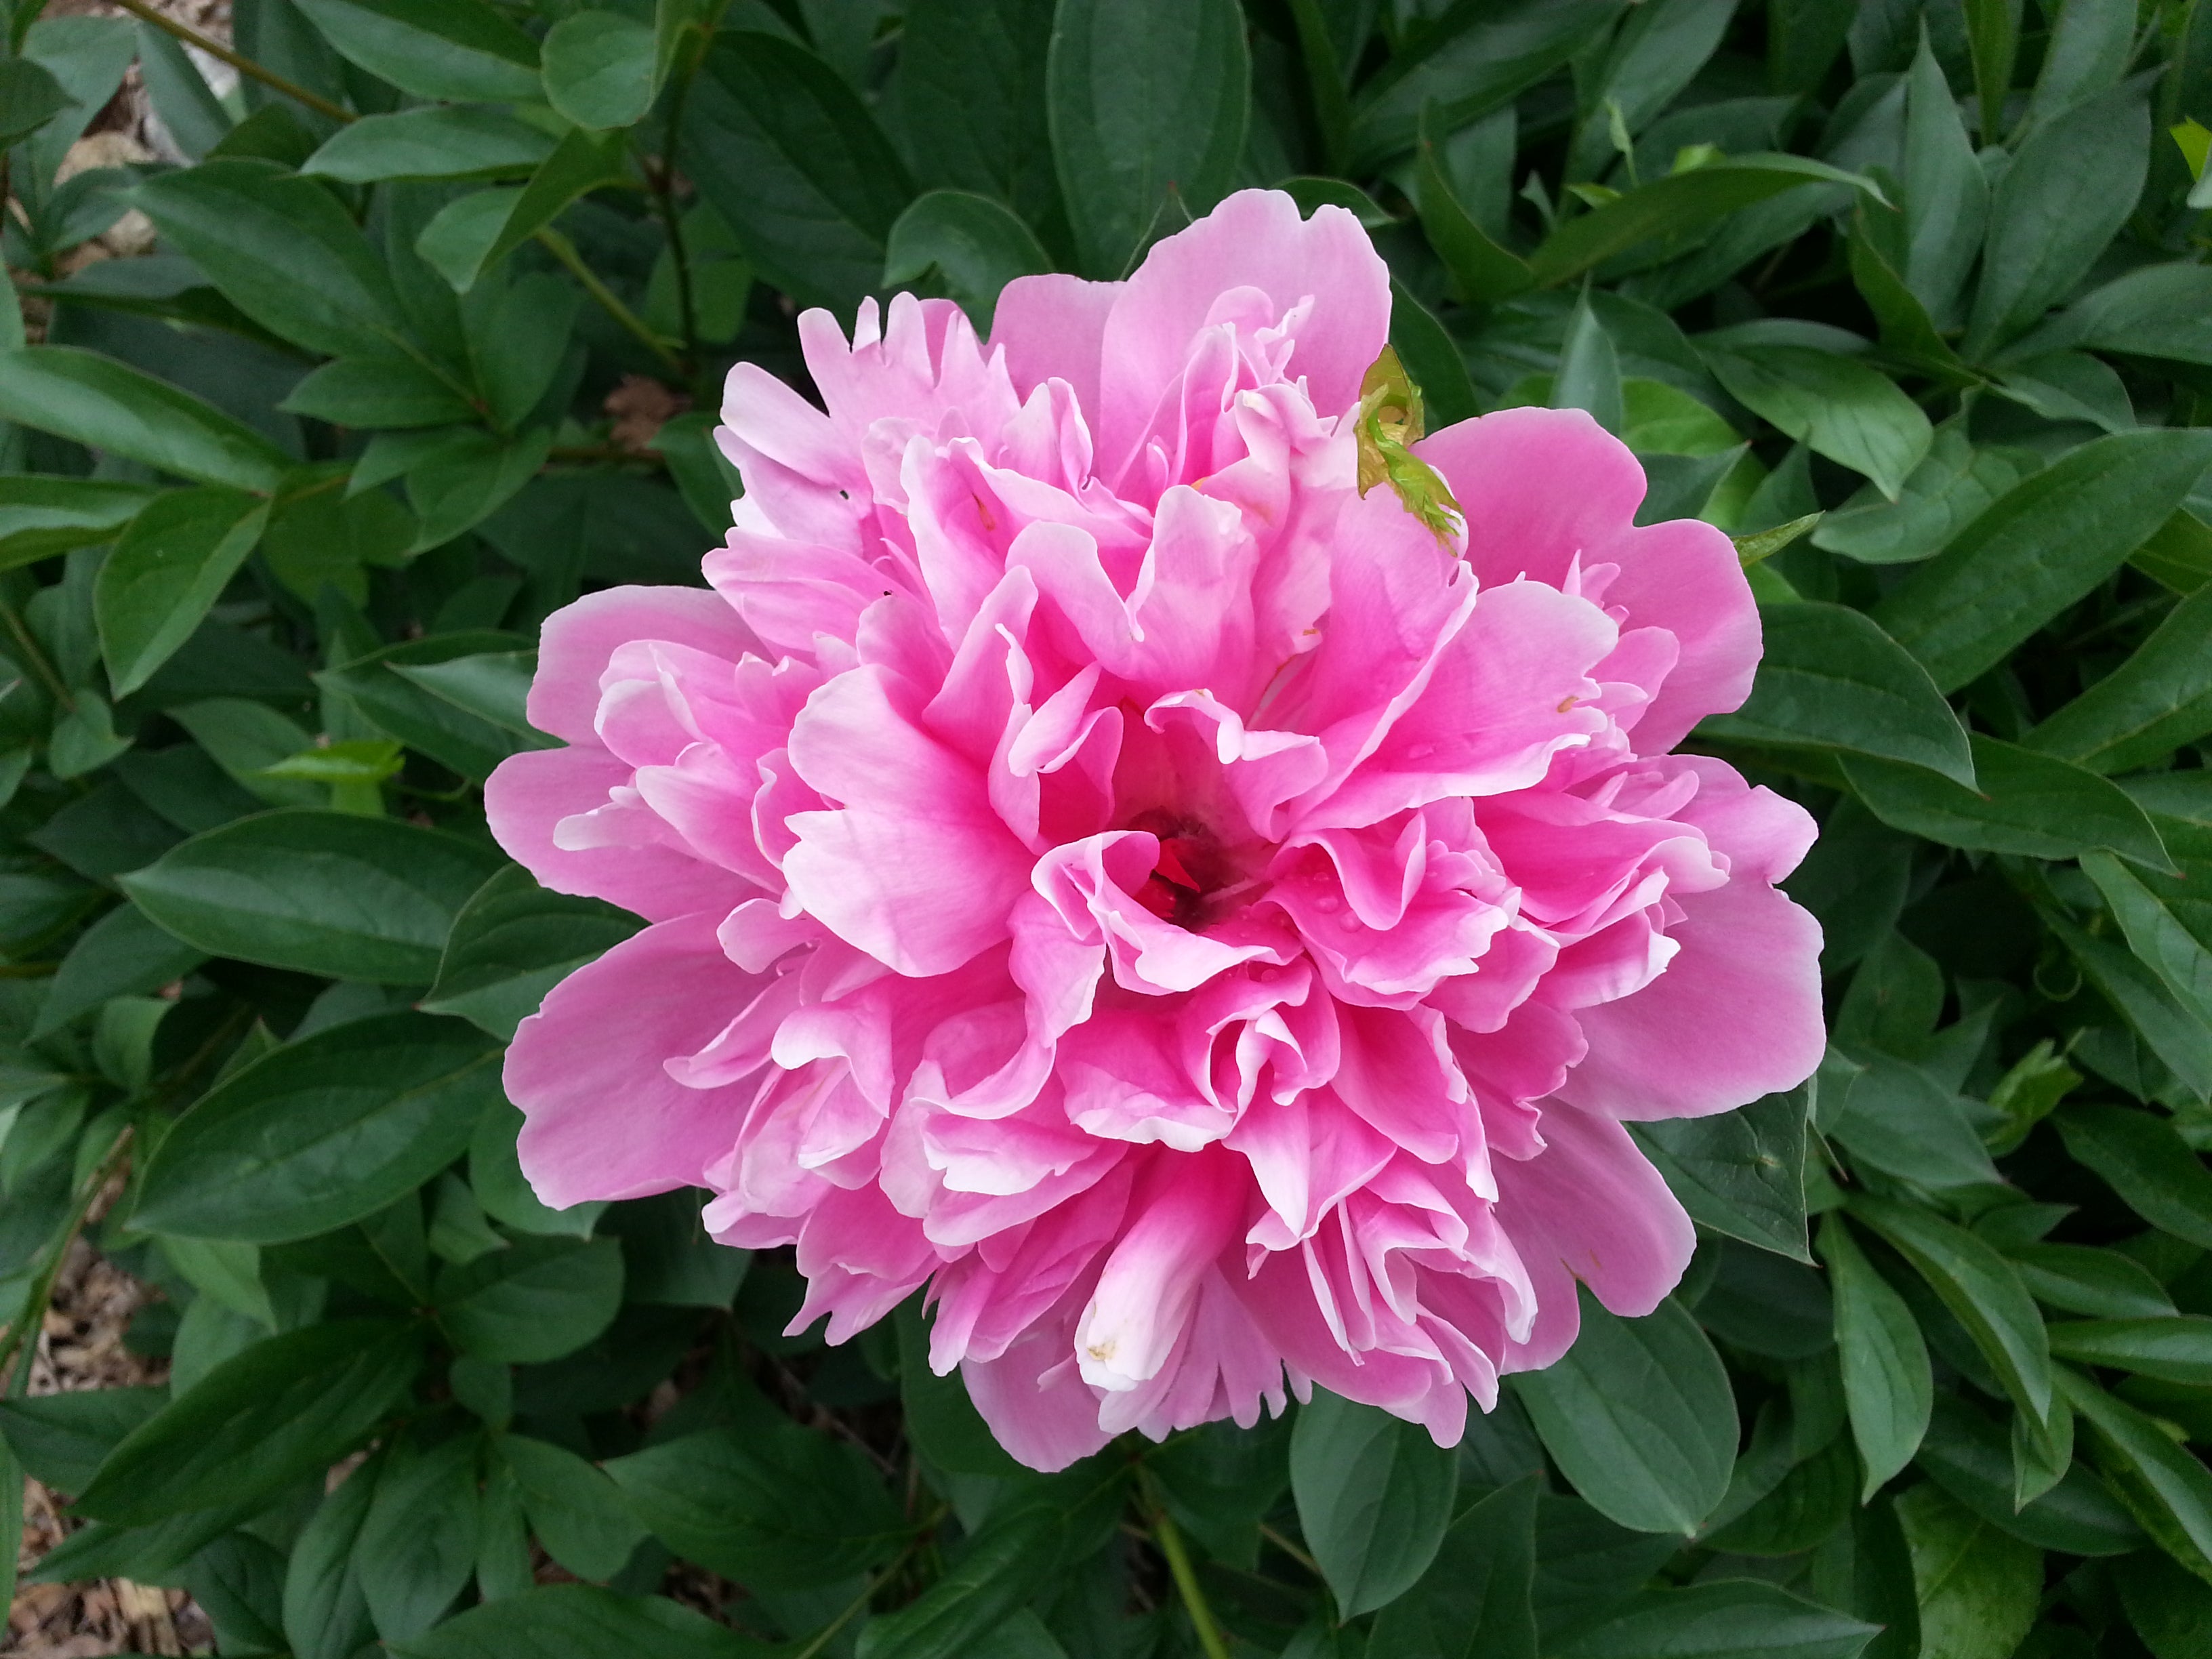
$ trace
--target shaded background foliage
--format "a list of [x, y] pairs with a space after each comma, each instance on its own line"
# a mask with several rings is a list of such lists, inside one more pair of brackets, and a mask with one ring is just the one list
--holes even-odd
[[[188, 1587], [228, 1654], [484, 1656], [1552, 1656], [1572, 1659], [2212, 1655], [2212, 0], [235, 0], [234, 50], [146, 19], [54, 15], [13, 0], [0, 68], [12, 303], [0, 318], [0, 1559], [11, 1572], [27, 1474], [82, 1518], [36, 1576]], [[799, 381], [794, 313], [913, 284], [988, 314], [1006, 279], [1052, 268], [1112, 277], [1231, 188], [1271, 183], [1358, 212], [1395, 273], [1395, 341], [1439, 424], [1513, 403], [1585, 407], [1643, 458], [1652, 518], [1699, 514], [1737, 534], [1764, 607], [1769, 654], [1749, 705], [1692, 738], [1814, 808], [1825, 834], [1790, 889], [1826, 926], [1833, 1045], [1815, 1084], [1717, 1120], [1638, 1127], [1703, 1240], [1679, 1294], [1646, 1321], [1586, 1309], [1583, 1341], [1443, 1451], [1417, 1429], [1322, 1395], [1285, 1422], [1126, 1444], [1052, 1478], [1012, 1467], [952, 1380], [929, 1375], [918, 1307], [837, 1351], [781, 1331], [800, 1294], [791, 1261], [707, 1243], [692, 1194], [549, 1212], [519, 1176], [500, 1048], [550, 984], [636, 926], [611, 907], [543, 894], [488, 839], [477, 788], [501, 757], [544, 741], [522, 716], [537, 623], [596, 584], [692, 580], [738, 487], [708, 438], [720, 375], [742, 357]], [[30, 1395], [27, 1351], [71, 1239], [159, 1288], [128, 1334], [167, 1383]], [[73, 145], [135, 62], [173, 155], [87, 167]]]

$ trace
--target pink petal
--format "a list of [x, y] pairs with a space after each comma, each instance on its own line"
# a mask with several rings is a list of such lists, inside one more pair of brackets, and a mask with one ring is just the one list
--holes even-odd
[[556, 827], [565, 820], [607, 806], [610, 791], [629, 784], [631, 769], [601, 749], [581, 747], [521, 752], [501, 763], [484, 785], [485, 811], [494, 837], [543, 884], [555, 891], [599, 897], [659, 922], [705, 910], [720, 915], [759, 890], [738, 875], [671, 845], [643, 842], [565, 851], [555, 844]]
[[522, 1166], [542, 1201], [556, 1209], [591, 1200], [632, 1198], [705, 1181], [705, 1171], [734, 1141], [752, 1091], [743, 1082], [705, 1091], [684, 1087], [666, 1076], [663, 1060], [705, 1044], [728, 1012], [750, 1002], [763, 981], [731, 964], [714, 938], [718, 915], [705, 913], [652, 926], [562, 981], [518, 1030], [505, 1061], [505, 1091], [526, 1115], [520, 1146]]
[[1731, 1109], [1801, 1083], [1818, 1067], [1826, 1047], [1818, 958], [1821, 931], [1813, 917], [1779, 892], [1749, 880], [1681, 899], [1684, 921], [1669, 930], [1681, 949], [1656, 981], [1633, 995], [1583, 1010], [1578, 1016], [1590, 1054], [1570, 1075], [1561, 1094], [1589, 1111], [1631, 1121], [1702, 1115]]
[[571, 743], [596, 744], [595, 721], [600, 698], [600, 677], [617, 648], [633, 641], [671, 641], [732, 662], [762, 647], [727, 602], [709, 590], [670, 586], [620, 586], [587, 595], [548, 617], [540, 636], [538, 671], [528, 698], [527, 714], [533, 726]]

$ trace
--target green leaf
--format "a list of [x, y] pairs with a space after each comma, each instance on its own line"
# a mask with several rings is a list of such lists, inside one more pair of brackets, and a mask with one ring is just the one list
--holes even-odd
[[295, 1544], [286, 1570], [282, 1607], [283, 1628], [298, 1659], [348, 1659], [375, 1637], [362, 1588], [355, 1545], [374, 1497], [377, 1467], [373, 1462], [355, 1470], [320, 1502]]
[[2212, 731], [2212, 587], [2185, 598], [2121, 665], [2032, 729], [2023, 740], [2027, 746], [2075, 762], [2103, 775], [2127, 772], [2154, 763]]
[[222, 1365], [131, 1433], [107, 1459], [76, 1506], [82, 1514], [124, 1524], [143, 1525], [188, 1510], [265, 1498], [312, 1474], [316, 1477], [366, 1437], [407, 1389], [421, 1361], [420, 1338], [412, 1328], [388, 1321], [339, 1319], [263, 1340]]
[[487, 432], [467, 432], [407, 473], [407, 495], [420, 522], [410, 553], [438, 548], [493, 516], [537, 477], [550, 452], [554, 433], [549, 426], [508, 440]]
[[1425, 1428], [1317, 1389], [1296, 1416], [1290, 1450], [1291, 1484], [1304, 1540], [1346, 1618], [1389, 1604], [1412, 1587], [1430, 1568], [1450, 1520], [1458, 1470], [1452, 1450], [1437, 1446]]
[[1561, 1645], [1546, 1650], [1561, 1659], [1856, 1659], [1881, 1629], [1802, 1599], [1772, 1585], [1744, 1579], [1726, 1579], [1680, 1589], [1644, 1591], [1624, 1609], [1581, 1630]]
[[1964, 351], [1973, 361], [2031, 327], [2085, 276], [2135, 208], [2148, 168], [2151, 134], [2149, 113], [2143, 89], [2124, 85], [2039, 124], [2025, 139], [1992, 195], [1989, 230]]
[[2212, 1387], [2212, 1318], [2192, 1315], [2172, 1315], [2159, 1317], [2056, 1322], [2048, 1327], [2051, 1352], [2058, 1357], [2197, 1387]]
[[1481, 406], [1456, 343], [1433, 314], [1394, 276], [1389, 340], [1420, 392], [1430, 421], [1438, 428], [1478, 415]]
[[1620, 0], [1504, 0], [1504, 3], [1457, 0], [1373, 76], [1361, 92], [1353, 116], [1350, 172], [1364, 177], [1382, 161], [1414, 147], [1424, 112], [1435, 101], [1440, 131], [1455, 131], [1512, 101], [1520, 93], [1557, 71], [1607, 27], [1626, 8]]
[[2116, 1250], [2075, 1245], [2036, 1243], [2014, 1246], [2007, 1251], [2032, 1295], [2046, 1306], [2097, 1317], [2118, 1319], [2156, 1318], [2173, 1315], [2175, 1307], [2164, 1288], [2141, 1265]]
[[2212, 1472], [2148, 1417], [2062, 1366], [2057, 1375], [2066, 1398], [2090, 1427], [2099, 1467], [2127, 1507], [2158, 1545], [2197, 1577], [2212, 1583]]
[[605, 1465], [640, 1519], [671, 1548], [690, 1559], [744, 1582], [765, 1582], [792, 1589], [833, 1583], [882, 1564], [906, 1536], [899, 1514], [872, 1466], [856, 1447], [780, 1420], [760, 1431], [719, 1430], [674, 1438]]
[[1626, 422], [1618, 355], [1609, 335], [1591, 308], [1585, 292], [1570, 316], [1557, 372], [1553, 381], [1549, 402], [1553, 408], [1579, 408], [1590, 414], [1600, 425], [1618, 436]]
[[546, 98], [561, 114], [580, 127], [602, 131], [632, 126], [650, 110], [656, 88], [657, 49], [652, 26], [616, 11], [582, 10], [560, 20], [546, 34], [542, 49], [542, 72]]
[[[342, 358], [325, 363], [302, 379], [279, 406], [285, 410], [339, 425], [369, 430], [436, 426], [475, 419], [477, 411], [465, 393], [445, 376], [414, 359], [398, 356]], [[384, 500], [372, 490], [353, 500]]]
[[2069, 949], [2087, 978], [2125, 1019], [2156, 1057], [2199, 1099], [2212, 1098], [2212, 1024], [2194, 1004], [2179, 1001], [2154, 969], [2130, 950], [2088, 933], [2055, 911], [2040, 912], [2046, 928]]
[[221, 1084], [179, 1118], [149, 1163], [134, 1222], [145, 1229], [188, 1237], [276, 1243], [310, 1237], [373, 1214], [429, 1178], [466, 1148], [478, 1116], [498, 1094], [497, 1048], [463, 1023], [399, 1011], [331, 1027], [276, 1049]]
[[1644, 1319], [1622, 1319], [1607, 1312], [1586, 1290], [1580, 1292], [1582, 1334], [1565, 1357], [1547, 1370], [1517, 1374], [1511, 1381], [1552, 1456], [1581, 1495], [1607, 1518], [1639, 1531], [1693, 1534], [1725, 1496], [1739, 1434], [1735, 1405], [1720, 1359], [1694, 1320], [1670, 1298]]
[[1921, 768], [1864, 756], [1845, 756], [1842, 765], [1851, 787], [1875, 816], [1893, 827], [1947, 845], [2043, 859], [2066, 859], [2103, 849], [2151, 869], [2170, 872], [2174, 867], [2150, 821], [2119, 787], [2074, 763], [1976, 733], [1970, 739], [1978, 787], [1969, 789]]
[[537, 42], [482, 0], [296, 0], [297, 4], [340, 54], [370, 73], [422, 99], [509, 102], [536, 99], [540, 94]]
[[1925, 1436], [1933, 1401], [1932, 1374], [1924, 1341], [1907, 1305], [1867, 1259], [1839, 1217], [1831, 1217], [1821, 1224], [1820, 1253], [1829, 1269], [1834, 1296], [1836, 1340], [1850, 1423], [1865, 1468], [1861, 1501], [1865, 1502], [1913, 1458]]
[[506, 1363], [544, 1363], [572, 1352], [598, 1337], [614, 1319], [622, 1298], [623, 1266], [620, 1247], [615, 1240], [532, 1237], [444, 1270], [433, 1289], [440, 1324], [461, 1351], [478, 1358]]
[[1809, 1085], [1800, 1085], [1725, 1114], [1630, 1124], [1629, 1131], [1693, 1219], [1708, 1229], [1808, 1263], [1803, 1175]]
[[524, 1121], [521, 1113], [503, 1100], [489, 1104], [472, 1131], [468, 1154], [471, 1186], [483, 1210], [509, 1228], [536, 1234], [587, 1237], [607, 1206], [605, 1200], [592, 1200], [556, 1212], [539, 1201], [519, 1168], [518, 1137]]
[[144, 486], [105, 481], [35, 475], [0, 475], [0, 568], [13, 568], [82, 546], [107, 542], [155, 497], [155, 491]]
[[[495, 106], [460, 105], [434, 106], [367, 116], [332, 134], [299, 169], [301, 173], [360, 184], [396, 179], [491, 179], [528, 176], [552, 153], [557, 141], [541, 129]], [[580, 15], [616, 17], [612, 13], [586, 13]]]
[[464, 903], [504, 862], [494, 848], [449, 834], [392, 820], [325, 811], [289, 810], [245, 819], [194, 837], [123, 882], [134, 900], [164, 930], [211, 953], [336, 977], [419, 987], [434, 980], [447, 934]]
[[489, 651], [449, 657], [436, 661], [386, 658], [395, 673], [410, 684], [422, 688], [441, 701], [502, 729], [548, 745], [552, 742], [529, 724], [526, 709], [527, 695], [537, 668], [536, 651]]
[[0, 61], [0, 149], [14, 146], [76, 101], [45, 67], [27, 58], [9, 58]]
[[181, 477], [258, 492], [272, 491], [294, 463], [267, 439], [198, 398], [99, 353], [68, 346], [40, 345], [0, 354], [0, 419], [46, 431]]
[[147, 1387], [112, 1387], [0, 1401], [0, 1431], [24, 1472], [57, 1492], [84, 1491], [94, 1479], [100, 1465], [126, 1437], [167, 1404], [166, 1390]]
[[157, 495], [124, 531], [94, 579], [94, 605], [102, 652], [113, 690], [120, 696], [138, 689], [196, 630], [258, 541], [270, 514], [267, 499], [224, 486], [204, 486]]
[[136, 906], [126, 902], [108, 912], [78, 937], [58, 967], [31, 1030], [34, 1040], [60, 1030], [113, 997], [147, 994], [182, 978], [207, 959], [204, 953], [173, 938], [151, 922]]
[[425, 226], [416, 239], [416, 252], [445, 277], [457, 293], [468, 293], [482, 274], [547, 227], [577, 198], [602, 185], [624, 180], [627, 143], [620, 132], [599, 134], [580, 127], [569, 131], [521, 187], [499, 186], [454, 199]]
[[769, 1650], [669, 1597], [627, 1595], [588, 1585], [545, 1586], [468, 1610], [431, 1631], [391, 1648], [397, 1659], [633, 1659], [647, 1653], [658, 1659], [765, 1659]]
[[514, 1472], [530, 1526], [553, 1559], [582, 1579], [605, 1582], [620, 1571], [646, 1533], [624, 1504], [618, 1489], [606, 1475], [575, 1454], [541, 1440], [509, 1434], [498, 1438], [496, 1455]]
[[[1575, 279], [1613, 257], [1654, 238], [1692, 234], [1731, 214], [1790, 190], [1814, 184], [1844, 184], [1873, 191], [1871, 182], [1808, 157], [1775, 153], [1726, 158], [1667, 175], [1632, 189], [1589, 212], [1565, 220], [1528, 256], [1528, 267], [1537, 285], [1549, 288]], [[1832, 395], [1825, 380], [1814, 396]]]
[[2013, 1267], [1980, 1237], [1916, 1206], [1864, 1195], [1854, 1195], [1848, 1212], [1874, 1229], [1907, 1259], [1966, 1330], [2014, 1402], [2037, 1421], [2047, 1420], [2053, 1406], [2051, 1370], [2043, 1322]]
[[1048, 56], [1054, 6], [1048, 0], [910, 0], [905, 9], [896, 87], [906, 116], [906, 137], [922, 183], [984, 193], [1008, 204], [1028, 222], [1040, 222], [1059, 210], [1042, 76], [1036, 70]]
[[1061, 191], [1086, 273], [1111, 279], [1127, 275], [1152, 241], [1205, 215], [1231, 188], [1244, 144], [1249, 111], [1250, 65], [1243, 11], [1232, 0], [1060, 0], [1045, 70], [1051, 142]]
[[890, 229], [915, 192], [905, 168], [855, 91], [821, 60], [786, 39], [741, 30], [719, 32], [691, 86], [684, 112], [684, 162], [703, 197], [731, 227], [758, 273], [804, 304], [825, 304], [845, 313], [879, 285]]
[[1926, 1437], [1916, 1457], [1919, 1467], [1956, 1500], [1997, 1528], [2038, 1547], [2094, 1557], [2119, 1555], [2142, 1546], [2144, 1535], [2124, 1509], [2085, 1463], [2071, 1468], [2056, 1486], [2023, 1505], [2019, 1504], [2014, 1454], [2008, 1431], [1956, 1395], [1937, 1395]]
[[517, 637], [484, 629], [408, 641], [383, 647], [315, 676], [325, 690], [340, 695], [383, 731], [462, 775], [480, 781], [508, 756], [541, 743], [473, 710], [408, 672], [438, 668], [489, 653], [503, 653], [519, 643]]
[[1811, 536], [1815, 545], [1864, 563], [1884, 564], [1917, 562], [1935, 555], [2023, 477], [2028, 463], [2020, 452], [1975, 447], [1968, 440], [1963, 423], [1952, 420], [1936, 428], [1929, 453], [1905, 479], [1902, 496], [1893, 503], [1869, 483], [1838, 508], [1827, 512]]
[[1989, 186], [1944, 74], [1923, 35], [1908, 77], [1902, 185], [1904, 250], [1899, 274], [1938, 326], [1950, 326], [1956, 319], [1960, 296], [1984, 236], [1989, 214]]
[[2093, 854], [2085, 857], [2081, 865], [2106, 900], [2138, 960], [2154, 971], [2177, 1003], [2208, 1024], [2212, 1025], [2212, 954], [2142, 880], [2107, 854]]
[[2203, 1248], [2212, 1249], [2212, 1175], [2168, 1121], [2147, 1112], [2113, 1104], [2064, 1108], [2053, 1117], [2071, 1157], [2100, 1175], [2130, 1208], [2154, 1226]]
[[1823, 1112], [1833, 1133], [1857, 1161], [1892, 1176], [1938, 1189], [1992, 1184], [2000, 1180], [1980, 1138], [1958, 1097], [1922, 1067], [1883, 1054], [1868, 1053], [1850, 1078], [1839, 1105]]
[[2038, 1551], [1961, 1507], [1935, 1486], [1923, 1485], [1900, 1496], [1895, 1506], [1909, 1548], [1919, 1606], [1922, 1653], [1949, 1659], [2009, 1659], [2033, 1622], [2042, 1585], [2042, 1559]]
[[225, 297], [272, 332], [319, 354], [391, 353], [403, 333], [400, 307], [383, 262], [331, 191], [266, 161], [222, 159], [155, 176], [135, 190], [131, 199], [153, 219], [166, 241], [191, 258]]
[[1927, 666], [1940, 689], [1954, 690], [1999, 661], [2051, 619], [2104, 580], [2177, 509], [2212, 458], [2212, 431], [2172, 428], [2106, 436], [2083, 445], [2013, 487], [1874, 611], [1875, 620]]
[[1397, 1659], [1465, 1659], [1478, 1651], [1487, 1659], [1536, 1659], [1537, 1635], [1531, 1603], [1536, 1506], [1542, 1477], [1531, 1474], [1493, 1492], [1456, 1518], [1446, 1532], [1434, 1564], [1413, 1588], [1385, 1607], [1376, 1619], [1370, 1648]]
[[902, 1304], [896, 1314], [902, 1403], [907, 1432], [917, 1449], [936, 1467], [957, 1473], [1004, 1478], [1020, 1474], [1020, 1467], [1000, 1444], [972, 1401], [957, 1368], [941, 1376], [930, 1366], [927, 1318], [915, 1302]]
[[[1063, 1557], [1087, 1553], [1077, 1541], [1084, 1533], [1097, 1534], [1102, 1521], [1108, 1528], [1122, 1502], [1120, 1477], [1079, 1467], [1056, 1481], [1031, 1485], [996, 1504], [955, 1563], [920, 1596], [896, 1612], [870, 1620], [855, 1649], [856, 1659], [965, 1659], [971, 1654], [994, 1659], [1060, 1659], [1061, 1650], [1046, 1632], [1039, 1642], [1035, 1616], [1022, 1620], [1023, 1604], [1036, 1597]], [[1033, 1639], [1006, 1642], [988, 1638], [1018, 1630], [1026, 1622]]]
[[484, 1440], [478, 1432], [458, 1434], [424, 1451], [383, 1460], [377, 1471], [375, 1490], [356, 1542], [357, 1578], [374, 1627], [387, 1643], [418, 1637], [435, 1624], [465, 1584], [475, 1565], [480, 1530], [477, 1470]]
[[2127, 1616], [2142, 1642], [2158, 1659], [2202, 1659], [2212, 1638], [2212, 1589], [2170, 1559], [2150, 1551], [2114, 1564], [2113, 1575]]
[[1844, 606], [1807, 601], [1761, 608], [1764, 652], [1752, 695], [1739, 711], [1710, 718], [1700, 729], [1715, 738], [1838, 750], [1932, 770], [1970, 790], [1976, 780], [1966, 733], [1923, 667], [1863, 613]]
[[638, 919], [600, 901], [548, 892], [520, 866], [510, 866], [492, 877], [456, 915], [432, 990], [421, 1006], [429, 1012], [460, 1015], [502, 1040], [511, 1039], [518, 1023], [536, 1010], [552, 985], [638, 931]]
[[1812, 450], [1865, 475], [1892, 501], [1900, 498], [1906, 478], [1929, 453], [1934, 433], [1926, 414], [1887, 377], [1857, 359], [1803, 345], [1746, 345], [1706, 350], [1706, 361], [1731, 394], [1788, 435], [1806, 443]]
[[2095, 288], [2019, 343], [2021, 356], [2070, 349], [2084, 349], [2201, 364], [2212, 364], [2212, 267], [2185, 262], [2143, 264]]
[[1459, 298], [1465, 303], [1488, 306], [1532, 287], [1535, 279], [1524, 260], [1498, 245], [1459, 199], [1437, 149], [1442, 136], [1425, 119], [1416, 161], [1415, 198], [1423, 231], [1449, 272]]
[[909, 286], [935, 268], [951, 296], [961, 304], [979, 335], [988, 337], [1000, 291], [1015, 277], [1048, 271], [1052, 263], [1027, 227], [1007, 209], [989, 198], [957, 190], [935, 190], [917, 198], [894, 222], [888, 239], [883, 280], [886, 286]]

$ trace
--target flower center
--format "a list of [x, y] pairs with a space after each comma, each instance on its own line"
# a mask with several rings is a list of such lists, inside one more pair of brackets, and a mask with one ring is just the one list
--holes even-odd
[[1249, 884], [1210, 829], [1200, 821], [1157, 807], [1137, 814], [1127, 828], [1155, 835], [1160, 848], [1155, 866], [1136, 896], [1152, 913], [1176, 926], [1194, 930], [1210, 919], [1209, 902], [1243, 890]]

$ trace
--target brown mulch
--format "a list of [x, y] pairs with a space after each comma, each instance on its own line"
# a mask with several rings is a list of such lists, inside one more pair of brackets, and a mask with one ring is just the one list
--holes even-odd
[[[212, 1652], [212, 1632], [204, 1616], [184, 1592], [112, 1579], [87, 1583], [27, 1585], [20, 1589], [8, 1613], [4, 1659], [82, 1659], [115, 1654], [182, 1655]], [[29, 1390], [33, 1396], [76, 1390], [161, 1382], [167, 1362], [137, 1356], [124, 1345], [130, 1316], [155, 1294], [78, 1240], [64, 1263], [33, 1357]], [[26, 1483], [23, 1541], [18, 1557], [18, 1574], [26, 1575], [72, 1528], [61, 1511], [67, 1499], [33, 1480]]]

